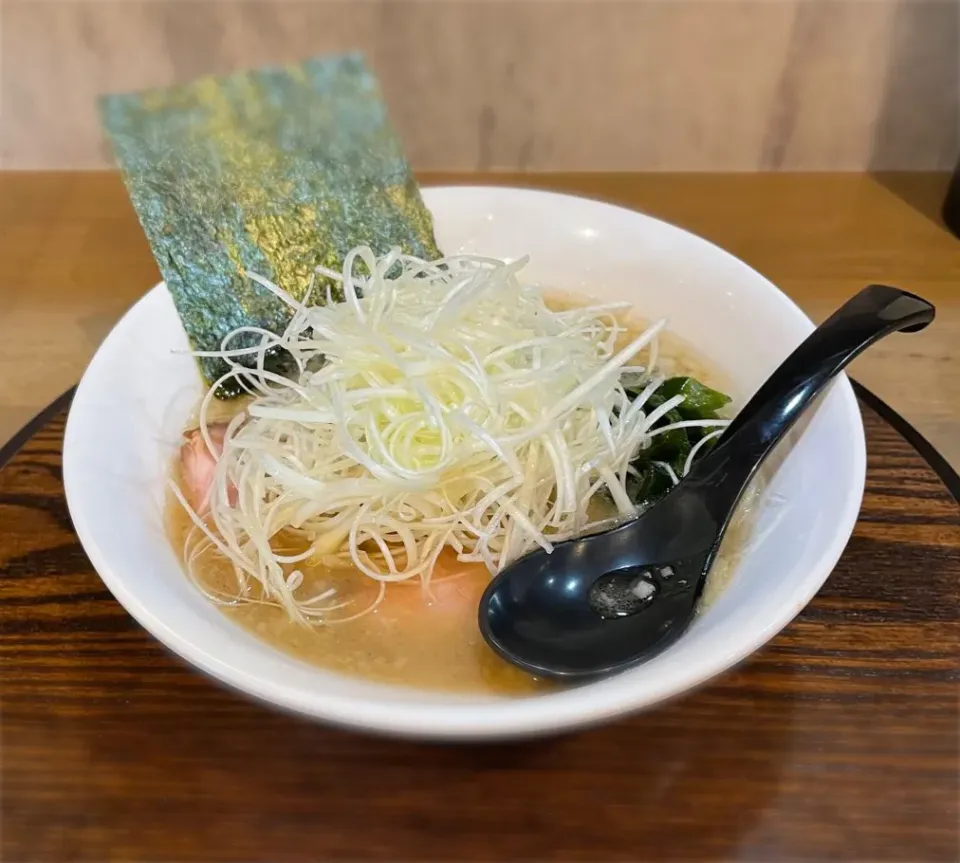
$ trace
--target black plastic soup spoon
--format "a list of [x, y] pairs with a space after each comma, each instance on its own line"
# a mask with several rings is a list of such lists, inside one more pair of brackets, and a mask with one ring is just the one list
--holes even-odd
[[654, 656], [680, 637], [690, 624], [716, 551], [745, 487], [773, 448], [833, 377], [866, 348], [894, 331], [915, 332], [924, 328], [934, 319], [935, 308], [923, 299], [893, 287], [871, 285], [852, 298], [823, 323], [775, 371], [728, 426], [712, 451], [695, 463], [682, 481], [662, 500], [631, 521], [607, 531], [556, 545], [550, 554], [539, 549], [512, 564], [490, 582], [479, 604], [479, 622], [482, 635], [495, 651], [510, 662], [538, 676], [566, 679], [594, 678], [632, 667]]

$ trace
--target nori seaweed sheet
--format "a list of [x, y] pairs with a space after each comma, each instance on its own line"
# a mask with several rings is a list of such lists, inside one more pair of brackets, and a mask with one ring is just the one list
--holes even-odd
[[[377, 83], [358, 53], [308, 60], [299, 65], [252, 70], [163, 89], [105, 96], [100, 101], [101, 117], [116, 154], [130, 196], [192, 345], [197, 350], [218, 350], [225, 335], [243, 325], [281, 332], [291, 313], [279, 299], [243, 275], [246, 268], [267, 278], [302, 300], [317, 264], [338, 270], [349, 250], [365, 243], [380, 255], [395, 246], [427, 260], [439, 257], [430, 216], [386, 114]], [[210, 384], [228, 371], [223, 360], [202, 358], [199, 367]], [[318, 302], [325, 291], [314, 291]]]

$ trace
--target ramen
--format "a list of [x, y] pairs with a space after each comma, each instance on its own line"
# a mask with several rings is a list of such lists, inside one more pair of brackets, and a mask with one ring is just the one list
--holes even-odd
[[[234, 622], [284, 652], [324, 669], [376, 681], [453, 692], [525, 695], [552, 687], [504, 662], [485, 645], [477, 624], [477, 604], [491, 576], [528, 552], [607, 527], [655, 503], [713, 446], [726, 424], [726, 381], [688, 346], [666, 332], [666, 321], [647, 323], [629, 305], [547, 293], [518, 279], [523, 263], [463, 256], [428, 262], [394, 252], [378, 258], [362, 247], [348, 255], [342, 272], [319, 270], [315, 298], [297, 302], [260, 276], [250, 276], [290, 305], [293, 317], [284, 333], [237, 331], [215, 353], [231, 370], [210, 388], [189, 428], [173, 471], [167, 517], [169, 534], [194, 584]], [[734, 523], [711, 573], [703, 601], [710, 603], [730, 576], [743, 526]], [[222, 402], [215, 395], [227, 378], [247, 395]], [[345, 299], [334, 303], [331, 283]]]

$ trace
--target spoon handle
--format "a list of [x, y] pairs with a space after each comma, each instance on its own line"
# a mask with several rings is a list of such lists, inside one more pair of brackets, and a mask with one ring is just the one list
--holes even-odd
[[816, 329], [782, 364], [760, 388], [726, 429], [714, 450], [694, 466], [687, 478], [717, 484], [736, 499], [759, 465], [831, 379], [870, 345], [896, 331], [914, 332], [923, 329], [935, 318], [935, 307], [921, 298], [899, 289], [882, 285], [871, 285], [859, 292]]

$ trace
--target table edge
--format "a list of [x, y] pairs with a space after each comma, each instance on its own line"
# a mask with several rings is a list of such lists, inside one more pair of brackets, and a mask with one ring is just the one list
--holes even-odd
[[[926, 437], [901, 415], [865, 386], [851, 379], [855, 395], [865, 404], [893, 427], [918, 453], [921, 457], [937, 475], [956, 503], [960, 504], [960, 475]], [[4, 464], [0, 456], [0, 470]]]
[[63, 409], [69, 406], [77, 389], [76, 384], [64, 392], [39, 412], [20, 428], [0, 449], [0, 471], [4, 468], [29, 441], [34, 435], [38, 431]]
[[[934, 446], [906, 419], [866, 387], [855, 380], [851, 381], [856, 396], [896, 430], [917, 452], [920, 456], [937, 475], [953, 499], [960, 505], [960, 475]], [[60, 395], [25, 424], [0, 449], [0, 471], [4, 468], [33, 436], [38, 431], [57, 414], [71, 403], [76, 390], [75, 385]]]

